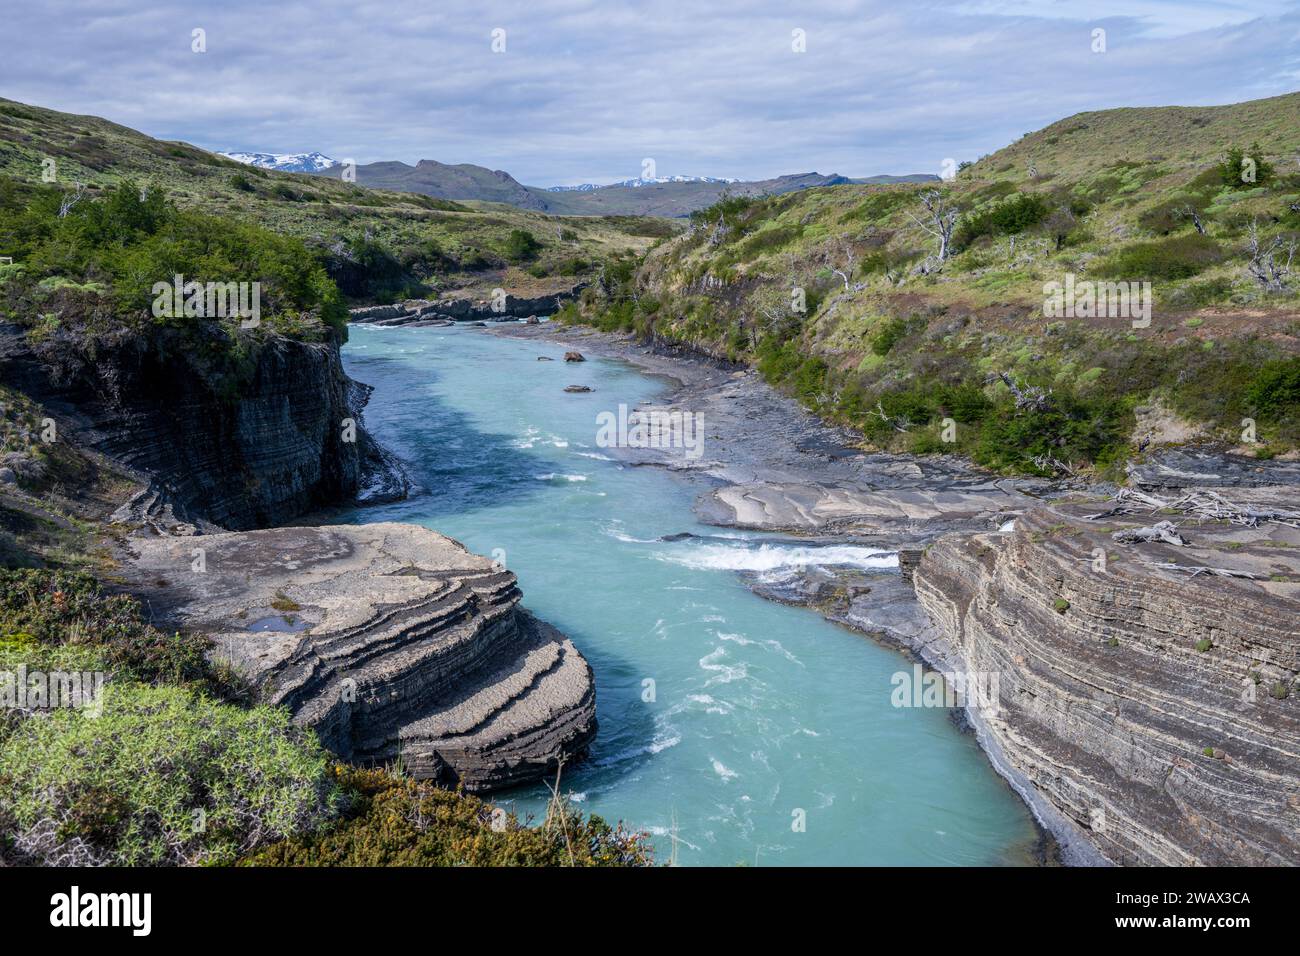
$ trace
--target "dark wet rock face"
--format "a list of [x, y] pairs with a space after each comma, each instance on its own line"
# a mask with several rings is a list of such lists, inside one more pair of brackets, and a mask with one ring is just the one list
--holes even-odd
[[19, 326], [0, 326], [0, 376], [45, 406], [66, 436], [137, 473], [148, 486], [122, 513], [125, 519], [147, 520], [167, 512], [184, 521], [238, 530], [284, 523], [312, 510], [352, 499], [401, 497], [407, 485], [398, 465], [369, 438], [359, 419], [370, 389], [349, 379], [342, 369], [337, 342], [306, 343], [277, 337], [251, 338], [239, 367], [215, 372], [194, 359], [203, 352], [176, 330], [155, 329], [146, 336], [122, 335], [87, 354], [63, 346], [55, 359], [30, 349]]
[[[362, 526], [304, 527], [184, 538], [152, 537], [132, 541], [138, 557], [132, 570], [155, 612], [173, 626], [210, 634], [214, 656], [254, 683], [265, 702], [289, 707], [298, 723], [314, 728], [327, 748], [349, 761], [385, 765], [398, 761], [412, 775], [476, 792], [503, 788], [553, 774], [559, 762], [583, 756], [596, 731], [594, 682], [591, 669], [572, 642], [522, 609], [514, 575], [435, 532], [413, 525], [383, 523]], [[195, 546], [203, 547], [206, 572], [191, 571]]]

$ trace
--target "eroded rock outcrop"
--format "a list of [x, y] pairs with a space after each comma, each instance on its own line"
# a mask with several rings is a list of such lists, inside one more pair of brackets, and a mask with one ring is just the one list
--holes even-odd
[[[360, 419], [371, 389], [350, 379], [342, 369], [338, 341], [304, 342], [273, 335], [249, 336], [236, 347], [215, 327], [199, 326], [184, 330], [154, 327], [142, 334], [124, 330], [88, 345], [68, 338], [33, 346], [21, 326], [0, 323], [0, 379], [38, 401], [56, 421], [60, 435], [121, 465], [148, 486], [123, 510], [122, 519], [140, 521], [160, 518], [238, 530], [283, 523], [316, 509], [356, 498], [391, 499], [404, 496], [408, 483], [399, 465], [369, 438]], [[218, 362], [211, 358], [237, 352], [240, 358]]]
[[[1112, 861], [1124, 864], [1205, 865], [1300, 864], [1300, 551], [1300, 530], [1276, 522], [1250, 526], [1182, 517], [1178, 528], [1188, 544], [1116, 542], [1114, 532], [1151, 524], [1151, 515], [1108, 515], [1104, 503], [1069, 500], [1027, 511], [1010, 534], [956, 534], [942, 537], [927, 550], [913, 574], [916, 595], [965, 670], [998, 675], [997, 712], [985, 716], [987, 731], [1013, 768]], [[1300, 488], [1253, 489], [1255, 500], [1300, 501]], [[1224, 569], [1247, 577], [1162, 568], [1157, 565]]]
[[488, 299], [474, 299], [462, 297], [451, 297], [437, 300], [413, 299], [394, 304], [352, 308], [349, 318], [352, 322], [382, 326], [425, 327], [484, 320], [523, 319], [552, 314], [566, 303], [572, 301], [585, 288], [585, 284], [580, 284], [569, 290], [533, 297], [524, 297], [507, 294], [498, 302]]
[[[215, 656], [254, 683], [264, 700], [290, 708], [297, 722], [315, 729], [326, 746], [345, 760], [381, 764], [398, 761], [414, 776], [477, 791], [500, 789], [553, 773], [558, 761], [582, 756], [596, 732], [594, 683], [590, 666], [567, 638], [523, 610], [514, 575], [436, 532], [414, 525], [385, 523], [359, 526], [302, 527], [186, 538], [150, 537], [135, 540], [137, 589], [169, 624], [212, 636]], [[203, 571], [194, 571], [195, 548], [201, 548]]]

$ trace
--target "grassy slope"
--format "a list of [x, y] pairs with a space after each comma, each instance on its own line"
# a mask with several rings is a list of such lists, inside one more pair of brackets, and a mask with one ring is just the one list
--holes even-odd
[[[1234, 436], [1241, 416], [1269, 418], [1261, 430], [1272, 452], [1296, 447], [1300, 432], [1278, 403], [1250, 392], [1258, 368], [1300, 351], [1296, 280], [1285, 294], [1267, 293], [1246, 273], [1243, 249], [1252, 220], [1266, 236], [1294, 237], [1299, 229], [1300, 93], [1228, 107], [1129, 109], [1082, 114], [1054, 124], [978, 161], [942, 189], [959, 210], [960, 251], [935, 274], [916, 270], [937, 244], [911, 220], [925, 186], [837, 186], [713, 208], [698, 216], [694, 233], [655, 247], [633, 281], [607, 301], [591, 294], [582, 308], [587, 320], [683, 342], [712, 354], [754, 363], [819, 411], [863, 429], [874, 444], [920, 451], [949, 449], [938, 442], [939, 421], [951, 416], [959, 422], [957, 448], [996, 467], [1036, 470], [1029, 460], [1046, 453], [1065, 461], [1110, 464], [1128, 455], [1136, 409], [1157, 398], [1224, 438]], [[1044, 285], [1069, 273], [1082, 279], [1151, 280], [1156, 304], [1150, 329], [1134, 330], [1127, 318], [1050, 321], [1043, 315]], [[1214, 169], [1233, 145], [1248, 147], [1255, 141], [1277, 172], [1267, 185], [1226, 187]], [[1055, 391], [1066, 420], [1036, 422], [1007, 409], [1009, 394], [999, 372]], [[1049, 217], [1014, 234], [963, 235], [983, 214], [1014, 201], [1041, 208]], [[1197, 236], [1190, 220], [1170, 214], [1187, 203], [1199, 209], [1208, 236]], [[790, 308], [792, 287], [806, 289], [809, 312], [801, 316]], [[911, 423], [900, 433], [880, 419], [877, 400], [889, 417]], [[849, 289], [835, 270], [850, 274]]]
[[[453, 202], [412, 194], [372, 190], [328, 178], [256, 169], [184, 143], [163, 142], [101, 118], [68, 114], [0, 99], [0, 175], [28, 182], [40, 182], [44, 159], [54, 159], [58, 184], [104, 187], [126, 179], [163, 188], [170, 199], [187, 208], [235, 215], [326, 249], [339, 240], [369, 236], [395, 253], [432, 242], [445, 254], [424, 291], [505, 287], [522, 295], [562, 289], [594, 270], [593, 263], [620, 251], [642, 251], [655, 239], [672, 231], [658, 221], [626, 217], [557, 218], [498, 204]], [[530, 232], [542, 244], [539, 253], [525, 263], [505, 262], [505, 239], [514, 228]]]

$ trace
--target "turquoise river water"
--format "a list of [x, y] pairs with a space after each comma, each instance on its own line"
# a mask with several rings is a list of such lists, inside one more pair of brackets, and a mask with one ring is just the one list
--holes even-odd
[[[912, 667], [900, 654], [804, 611], [752, 595], [735, 572], [777, 573], [803, 563], [848, 563], [892, 573], [893, 556], [858, 547], [819, 548], [699, 525], [690, 510], [697, 487], [659, 468], [625, 467], [596, 445], [596, 413], [664, 394], [665, 384], [621, 362], [596, 359], [574, 366], [559, 361], [564, 351], [549, 343], [495, 337], [471, 328], [388, 329], [354, 326], [343, 356], [349, 375], [376, 387], [365, 421], [377, 438], [406, 461], [419, 488], [407, 501], [351, 511], [345, 521], [414, 521], [448, 534], [478, 553], [496, 557], [518, 576], [526, 606], [570, 636], [595, 669], [600, 729], [588, 761], [565, 769], [563, 785], [585, 810], [651, 833], [661, 862], [675, 843], [683, 865], [982, 865], [1030, 863], [1036, 834], [1027, 809], [989, 767], [972, 737], [959, 732], [942, 709], [894, 708], [890, 677]], [[540, 812], [547, 792], [540, 784], [495, 797], [522, 814]], [[568, 384], [590, 384], [591, 394], [566, 394]], [[660, 541], [683, 531], [700, 537]]]

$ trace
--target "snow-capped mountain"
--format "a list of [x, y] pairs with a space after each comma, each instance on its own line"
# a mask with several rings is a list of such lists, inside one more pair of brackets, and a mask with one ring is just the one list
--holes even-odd
[[634, 188], [652, 184], [697, 182], [726, 184], [740, 182], [735, 178], [724, 178], [701, 176], [679, 176], [640, 178], [640, 177], [603, 185], [587, 183], [569, 186], [556, 186], [548, 187], [547, 191], [554, 192], [569, 192], [573, 191], [586, 192], [610, 186], [618, 186]]
[[309, 153], [283, 154], [236, 152], [223, 152], [219, 154], [237, 161], [262, 168], [291, 172], [317, 172], [338, 165], [337, 161], [318, 152], [314, 151]]

